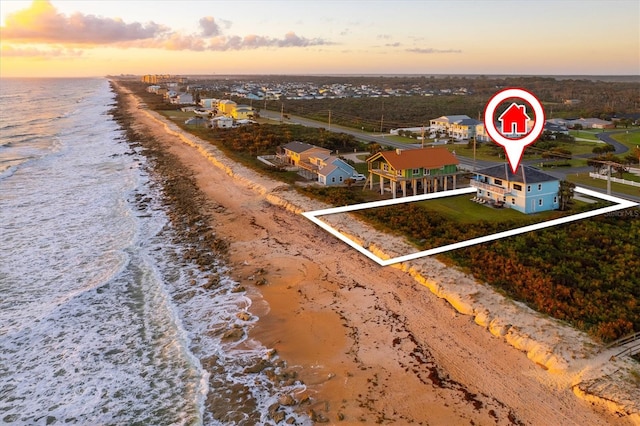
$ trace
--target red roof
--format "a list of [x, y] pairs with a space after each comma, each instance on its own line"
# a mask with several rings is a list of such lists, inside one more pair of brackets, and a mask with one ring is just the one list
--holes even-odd
[[459, 160], [445, 148], [437, 147], [404, 150], [399, 150], [380, 152], [369, 158], [368, 162], [379, 160], [381, 156], [388, 163], [396, 170], [416, 169], [418, 168], [433, 169], [440, 168], [447, 165], [459, 165]]

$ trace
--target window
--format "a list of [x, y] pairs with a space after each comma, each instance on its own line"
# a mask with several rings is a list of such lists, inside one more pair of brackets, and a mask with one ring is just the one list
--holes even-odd
[[343, 177], [341, 175], [339, 178], [340, 183], [341, 182], [343, 181]]
[[515, 198], [511, 198], [511, 204], [514, 205], [515, 205]]
[[522, 186], [518, 184], [514, 184], [513, 187], [514, 189], [518, 191], [522, 191]]
[[332, 183], [335, 183], [335, 177], [332, 177]]
[[558, 200], [558, 198], [559, 197], [555, 196], [553, 202], [555, 204], [557, 204]]
[[490, 197], [491, 197], [491, 192], [487, 192], [487, 196]]
[[494, 179], [495, 185], [497, 185], [501, 186], [502, 184], [502, 180], [498, 179]]
[[397, 170], [396, 173], [397, 176], [402, 176], [402, 170]]
[[383, 163], [382, 166], [382, 170], [385, 171], [389, 171], [389, 168], [387, 163]]
[[425, 176], [430, 175], [430, 170], [425, 170], [424, 174]]
[[543, 205], [543, 199], [539, 199], [538, 201], [538, 205], [541, 206]]
[[538, 191], [541, 191], [542, 189], [542, 185], [540, 184], [538, 184]]
[[527, 192], [531, 192], [531, 187], [529, 184], [527, 187]]
[[413, 176], [421, 175], [420, 174], [420, 170], [418, 167], [417, 169], [413, 169], [413, 173], [412, 171]]

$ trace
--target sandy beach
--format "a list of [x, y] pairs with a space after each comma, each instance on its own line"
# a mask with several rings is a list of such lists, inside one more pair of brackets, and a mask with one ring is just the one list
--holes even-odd
[[[207, 201], [217, 206], [212, 224], [218, 237], [228, 241], [230, 273], [246, 290], [253, 303], [250, 313], [260, 318], [251, 331], [251, 337], [274, 349], [306, 385], [306, 391], [293, 396], [298, 401], [310, 398], [299, 407], [315, 421], [344, 424], [396, 424], [557, 425], [638, 424], [638, 388], [625, 386], [624, 381], [602, 383], [630, 367], [627, 360], [609, 361], [611, 353], [600, 353], [587, 336], [508, 301], [467, 275], [430, 258], [397, 267], [379, 267], [297, 213], [323, 207], [320, 203], [308, 200], [286, 186], [233, 163], [213, 147], [203, 150], [193, 136], [182, 134], [174, 125], [169, 132], [158, 115], [140, 106], [138, 99], [116, 84], [121, 94], [127, 94], [128, 112], [137, 130], [148, 134], [192, 172]], [[387, 255], [404, 250], [403, 241], [382, 236], [345, 215], [331, 219], [337, 228], [378, 245]], [[587, 383], [591, 390], [607, 385], [607, 395], [578, 398]]]

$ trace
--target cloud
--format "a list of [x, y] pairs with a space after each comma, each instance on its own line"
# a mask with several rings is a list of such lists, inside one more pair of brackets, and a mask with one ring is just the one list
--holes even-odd
[[456, 49], [445, 49], [425, 48], [413, 48], [409, 49], [406, 49], [406, 51], [411, 53], [426, 54], [439, 54], [458, 53], [462, 53], [462, 50]]
[[242, 50], [256, 49], [266, 47], [278, 47], [282, 48], [293, 47], [303, 47], [325, 45], [333, 44], [323, 39], [310, 39], [296, 35], [294, 32], [289, 32], [281, 38], [275, 38], [251, 34], [243, 37], [237, 36], [220, 36], [214, 37], [206, 41], [206, 50], [215, 51]]
[[209, 17], [204, 17], [200, 19], [199, 23], [202, 29], [202, 36], [206, 37], [217, 36], [221, 34], [221, 31], [219, 26], [215, 21], [214, 17], [208, 16]]
[[29, 8], [6, 16], [6, 26], [0, 28], [0, 36], [3, 41], [11, 43], [34, 43], [56, 45], [88, 46], [107, 45], [122, 48], [152, 48], [169, 50], [212, 51], [244, 50], [268, 47], [282, 48], [327, 45], [332, 43], [320, 38], [309, 39], [289, 31], [281, 38], [251, 34], [244, 36], [222, 34], [224, 29], [228, 29], [231, 25], [230, 21], [218, 20], [210, 16], [199, 19], [200, 33], [186, 34], [173, 31], [169, 28], [152, 22], [144, 25], [140, 23], [126, 23], [121, 20], [77, 13], [69, 16], [59, 13], [49, 0], [33, 1]]
[[128, 24], [120, 20], [76, 13], [70, 16], [58, 13], [54, 6], [47, 0], [42, 1], [34, 1], [30, 8], [6, 16], [6, 25], [0, 29], [0, 36], [5, 41], [25, 43], [59, 43], [92, 45], [145, 39], [155, 37], [167, 31], [166, 27], [151, 22], [144, 26], [139, 23], [132, 23]]

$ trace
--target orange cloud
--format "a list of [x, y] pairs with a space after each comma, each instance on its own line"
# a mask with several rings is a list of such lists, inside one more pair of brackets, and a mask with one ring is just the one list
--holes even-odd
[[30, 8], [6, 16], [6, 25], [0, 29], [0, 37], [5, 41], [24, 43], [44, 43], [95, 44], [107, 44], [126, 41], [146, 39], [155, 37], [167, 31], [167, 28], [152, 22], [144, 26], [139, 23], [128, 24], [118, 19], [105, 18], [92, 15], [85, 15], [78, 13], [68, 16], [58, 13], [54, 6], [47, 0], [34, 1]]
[[[279, 38], [251, 34], [244, 36], [223, 34], [222, 27], [229, 27], [230, 23], [222, 20], [222, 26], [211, 16], [199, 19], [200, 34], [185, 34], [172, 31], [167, 27], [151, 22], [145, 25], [136, 22], [126, 23], [119, 19], [104, 18], [76, 13], [70, 16], [59, 13], [48, 0], [33, 1], [30, 8], [8, 15], [5, 27], [0, 28], [0, 37], [4, 42], [15, 43], [45, 44], [83, 46], [109, 45], [121, 48], [150, 48], [170, 50], [219, 51], [256, 49], [264, 47], [303, 47], [334, 44], [319, 38], [310, 39], [290, 32]], [[24, 49], [25, 56], [30, 50]]]

